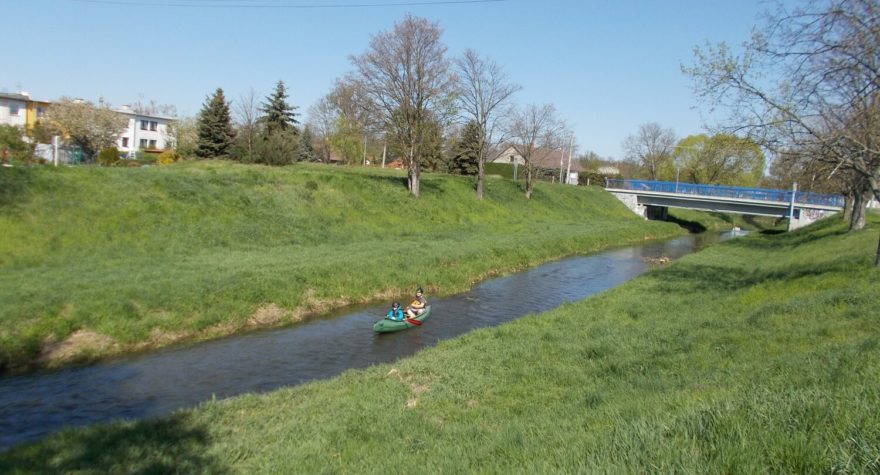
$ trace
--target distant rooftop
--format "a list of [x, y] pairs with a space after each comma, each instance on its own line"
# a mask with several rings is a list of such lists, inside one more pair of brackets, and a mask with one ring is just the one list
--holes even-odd
[[0, 92], [0, 98], [10, 99], [24, 101], [28, 101], [32, 100], [29, 93], [23, 91], [19, 93]]

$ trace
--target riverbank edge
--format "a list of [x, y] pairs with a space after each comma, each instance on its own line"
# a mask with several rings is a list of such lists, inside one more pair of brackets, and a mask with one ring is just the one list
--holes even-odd
[[[263, 304], [242, 326], [226, 322], [199, 331], [168, 333], [153, 332], [151, 340], [125, 344], [121, 344], [106, 336], [87, 330], [79, 330], [63, 341], [45, 340], [43, 349], [38, 357], [12, 364], [0, 371], [0, 377], [12, 376], [48, 370], [57, 370], [88, 365], [123, 357], [133, 356], [179, 345], [191, 345], [203, 342], [247, 333], [253, 331], [287, 327], [329, 314], [336, 313], [350, 307], [377, 304], [409, 296], [406, 289], [388, 288], [369, 295], [352, 296], [348, 299], [318, 300], [312, 299], [293, 309], [282, 308], [272, 303]], [[489, 269], [476, 275], [466, 276], [456, 286], [438, 287], [427, 284], [425, 289], [430, 295], [440, 297], [467, 291], [485, 280], [510, 274], [575, 255], [588, 255], [644, 243], [663, 241], [687, 234], [686, 229], [667, 227], [670, 232], [662, 232], [660, 227], [651, 226], [650, 234], [645, 234], [640, 238], [624, 239], [611, 245], [597, 245], [590, 243], [582, 248], [561, 254], [553, 254], [534, 261]], [[512, 248], [504, 250], [512, 255], [517, 249]]]
[[[875, 296], [878, 272], [870, 265], [880, 219], [875, 214], [869, 229], [852, 234], [831, 222], [788, 235], [747, 237], [722, 243], [588, 299], [496, 327], [471, 332], [393, 363], [349, 371], [338, 377], [262, 394], [207, 402], [160, 419], [106, 424], [69, 430], [0, 454], [0, 465], [16, 473], [81, 470], [127, 472], [150, 470], [249, 473], [329, 471], [371, 472], [431, 466], [433, 472], [531, 473], [535, 471], [638, 472], [874, 472], [880, 447], [880, 419], [876, 410], [878, 360]], [[671, 303], [699, 305], [688, 315], [677, 314]]]

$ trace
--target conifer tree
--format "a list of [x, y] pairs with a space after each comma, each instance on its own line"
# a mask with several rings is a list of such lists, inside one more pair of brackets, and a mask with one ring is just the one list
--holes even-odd
[[299, 154], [299, 161], [315, 162], [319, 161], [319, 159], [312, 144], [312, 135], [309, 127], [304, 127], [303, 131], [300, 137]]
[[279, 80], [274, 93], [266, 98], [267, 102], [262, 105], [260, 111], [265, 115], [260, 119], [266, 128], [266, 132], [270, 135], [278, 131], [286, 131], [290, 130], [298, 132], [295, 126], [299, 122], [295, 119], [297, 107], [287, 103], [287, 96], [285, 87], [283, 81]]
[[471, 121], [466, 124], [460, 140], [455, 145], [449, 167], [451, 173], [465, 175], [476, 175], [478, 170], [478, 165], [480, 145], [479, 126], [476, 121]]
[[198, 143], [196, 155], [202, 158], [215, 158], [225, 156], [229, 153], [233, 142], [234, 132], [232, 128], [229, 105], [226, 101], [222, 88], [218, 88], [213, 96], [206, 99], [198, 120]]

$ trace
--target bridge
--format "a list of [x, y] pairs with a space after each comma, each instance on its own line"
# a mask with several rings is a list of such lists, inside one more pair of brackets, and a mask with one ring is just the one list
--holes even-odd
[[789, 230], [801, 227], [841, 210], [844, 205], [844, 199], [842, 195], [805, 192], [798, 192], [796, 186], [791, 190], [782, 190], [695, 184], [646, 180], [606, 179], [606, 189], [636, 213], [648, 219], [666, 219], [668, 208], [684, 208], [718, 212], [789, 218]]

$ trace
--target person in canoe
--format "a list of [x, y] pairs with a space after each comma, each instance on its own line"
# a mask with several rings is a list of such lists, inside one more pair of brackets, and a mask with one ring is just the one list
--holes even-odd
[[386, 319], [397, 321], [403, 321], [405, 317], [404, 312], [401, 308], [399, 302], [394, 302], [391, 308], [386, 316]]
[[407, 316], [410, 318], [414, 318], [424, 312], [427, 305], [427, 302], [423, 294], [423, 290], [419, 287], [416, 292], [415, 298], [410, 304], [406, 311]]

